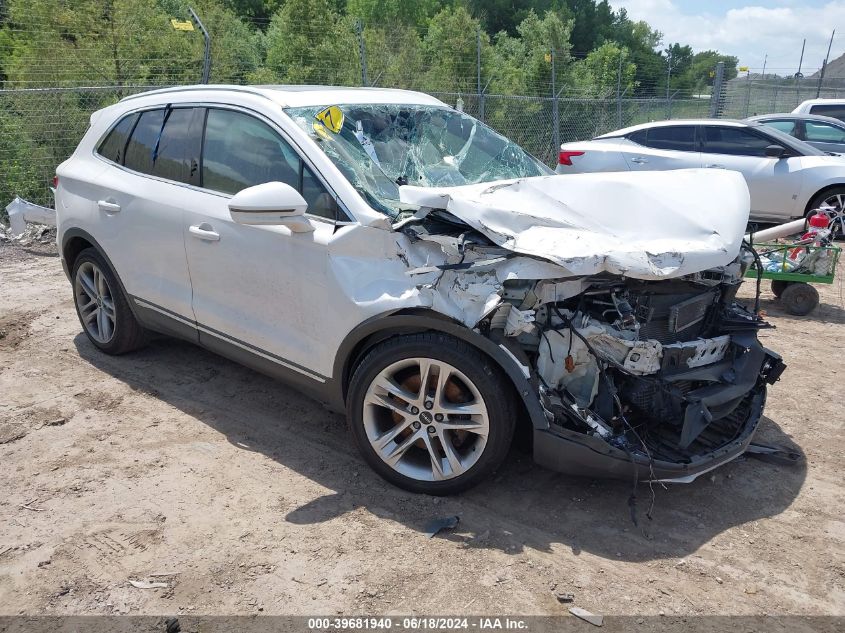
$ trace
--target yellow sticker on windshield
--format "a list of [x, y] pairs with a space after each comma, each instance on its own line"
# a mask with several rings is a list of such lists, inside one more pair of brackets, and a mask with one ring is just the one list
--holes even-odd
[[324, 125], [329, 130], [335, 133], [339, 133], [342, 128], [344, 121], [344, 115], [341, 109], [337, 106], [331, 106], [319, 112], [315, 115], [315, 119]]

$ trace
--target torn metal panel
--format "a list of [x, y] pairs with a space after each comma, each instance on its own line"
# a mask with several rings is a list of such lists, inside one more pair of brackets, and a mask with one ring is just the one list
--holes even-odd
[[15, 236], [23, 234], [26, 230], [26, 222], [48, 225], [51, 226], [56, 226], [56, 214], [54, 209], [47, 208], [27, 201], [16, 196], [12, 202], [6, 206], [6, 210], [9, 216], [11, 232]]
[[441, 207], [485, 235], [497, 244], [517, 252], [546, 259], [565, 268], [570, 276], [609, 273], [640, 279], [661, 279], [677, 277], [730, 263], [737, 257], [749, 213], [748, 189], [741, 175], [731, 171], [694, 169], [663, 172], [610, 173], [536, 177], [456, 187], [400, 187], [401, 201], [410, 205]]

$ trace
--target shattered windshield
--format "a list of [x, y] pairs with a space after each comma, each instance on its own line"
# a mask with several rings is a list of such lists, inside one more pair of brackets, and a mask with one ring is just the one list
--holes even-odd
[[428, 187], [457, 186], [504, 179], [545, 175], [554, 173], [517, 145], [470, 116], [444, 106], [384, 104], [360, 104], [356, 105], [302, 107], [286, 109], [286, 113], [305, 131], [309, 134], [371, 206], [393, 217], [400, 214], [399, 187], [404, 184]]

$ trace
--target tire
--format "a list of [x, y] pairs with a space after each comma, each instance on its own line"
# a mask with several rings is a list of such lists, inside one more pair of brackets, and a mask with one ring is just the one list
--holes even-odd
[[103, 256], [95, 248], [87, 248], [81, 252], [73, 263], [72, 272], [72, 280], [75, 308], [82, 327], [89, 340], [100, 350], [111, 355], [118, 355], [133, 351], [143, 346], [146, 341], [146, 332], [137, 321], [128, 304], [126, 297], [116, 276]]
[[780, 298], [786, 288], [789, 284], [789, 282], [780, 280], [771, 280], [771, 291], [776, 297]]
[[[347, 419], [353, 439], [366, 462], [387, 481], [408, 491], [433, 495], [450, 495], [467, 490], [491, 475], [503, 462], [509, 450], [515, 427], [515, 408], [510, 384], [492, 360], [461, 340], [440, 333], [423, 333], [394, 337], [379, 344], [369, 351], [354, 371], [347, 396]], [[429, 377], [427, 390], [421, 390], [423, 373]]]
[[812, 286], [806, 283], [800, 282], [795, 282], [789, 284], [784, 290], [780, 298], [786, 310], [791, 314], [798, 316], [802, 316], [809, 313], [819, 305], [819, 295], [816, 289]]
[[[845, 186], [834, 187], [816, 195], [811, 201], [808, 208], [807, 217], [811, 216], [814, 212], [827, 202], [834, 210], [837, 215], [845, 214]], [[833, 233], [832, 238], [843, 240], [842, 225], [838, 224]]]

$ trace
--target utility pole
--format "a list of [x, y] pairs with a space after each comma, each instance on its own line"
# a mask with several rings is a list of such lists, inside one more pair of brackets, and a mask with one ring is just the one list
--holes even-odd
[[821, 88], [826, 68], [829, 58], [831, 48], [835, 33], [835, 28], [832, 32], [826, 57], [825, 58], [821, 69], [817, 86], [816, 97], [819, 98]]
[[762, 80], [765, 80], [765, 73], [767, 62], [767, 53], [766, 55], [765, 53], [764, 60], [762, 71]]

